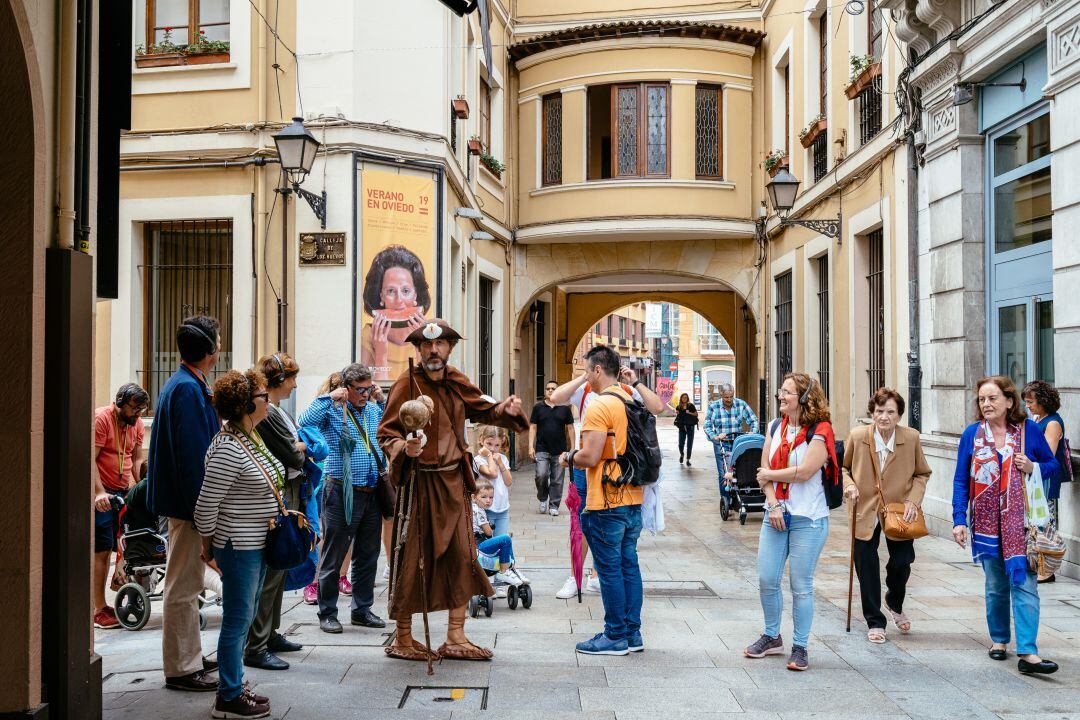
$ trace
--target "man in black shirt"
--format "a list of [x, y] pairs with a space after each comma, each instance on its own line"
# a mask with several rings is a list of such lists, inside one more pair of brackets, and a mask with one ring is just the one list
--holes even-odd
[[548, 513], [554, 517], [559, 515], [559, 505], [562, 499], [564, 468], [558, 461], [559, 457], [573, 446], [573, 418], [569, 407], [555, 405], [551, 399], [552, 394], [559, 385], [553, 381], [547, 381], [544, 400], [536, 404], [531, 412], [529, 438], [530, 456], [535, 462], [535, 477], [540, 513]]

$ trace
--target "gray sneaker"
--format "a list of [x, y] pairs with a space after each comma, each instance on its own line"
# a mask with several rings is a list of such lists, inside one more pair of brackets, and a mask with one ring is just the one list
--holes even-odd
[[808, 653], [806, 648], [802, 646], [793, 645], [787, 668], [794, 671], [804, 671], [808, 669]]
[[749, 658], [760, 658], [770, 655], [784, 654], [782, 636], [771, 637], [766, 634], [762, 634], [760, 638], [744, 650], [744, 655]]

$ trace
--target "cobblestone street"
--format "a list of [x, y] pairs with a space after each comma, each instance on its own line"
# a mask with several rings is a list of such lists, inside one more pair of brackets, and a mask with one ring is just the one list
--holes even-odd
[[[259, 692], [270, 697], [275, 717], [295, 720], [321, 718], [437, 718], [461, 720], [479, 713], [528, 719], [750, 718], [1080, 718], [1080, 603], [1077, 583], [1065, 579], [1039, 588], [1042, 596], [1041, 655], [1061, 663], [1061, 671], [1047, 678], [1020, 676], [1012, 649], [1007, 663], [990, 661], [982, 598], [983, 573], [971, 564], [968, 552], [939, 537], [919, 541], [905, 609], [913, 622], [912, 634], [903, 636], [891, 625], [886, 645], [869, 645], [856, 598], [852, 633], [845, 633], [848, 539], [845, 510], [834, 510], [830, 537], [816, 574], [817, 606], [809, 649], [811, 670], [801, 674], [785, 670], [786, 656], [744, 660], [742, 648], [757, 637], [762, 627], [756, 576], [756, 548], [761, 514], [751, 514], [745, 526], [720, 520], [716, 475], [709, 444], [699, 441], [691, 469], [678, 466], [674, 428], [660, 429], [666, 463], [662, 486], [668, 529], [657, 537], [643, 535], [639, 550], [646, 589], [642, 623], [646, 652], [623, 657], [576, 655], [573, 645], [603, 628], [600, 595], [584, 595], [582, 604], [553, 598], [568, 571], [568, 513], [555, 518], [536, 514], [531, 466], [515, 475], [511, 525], [519, 561], [537, 593], [532, 608], [511, 610], [500, 600], [492, 617], [470, 620], [465, 629], [477, 643], [495, 648], [493, 663], [441, 662], [429, 679], [422, 664], [384, 658], [385, 632], [346, 625], [342, 635], [320, 633], [314, 608], [303, 604], [297, 592], [287, 593], [283, 632], [305, 646], [301, 652], [283, 655], [293, 666], [286, 672], [246, 671]], [[160, 603], [143, 631], [96, 631], [96, 650], [104, 657], [105, 716], [114, 720], [208, 717], [213, 695], [163, 690]], [[210, 607], [202, 644], [209, 657], [215, 649], [221, 610]], [[432, 641], [440, 643], [446, 622], [444, 613], [433, 616]], [[784, 640], [791, 643], [790, 594], [785, 591]], [[380, 578], [375, 611], [385, 617], [385, 583]], [[452, 687], [465, 689], [460, 699], [449, 700]], [[348, 619], [347, 598], [343, 598], [341, 618]]]

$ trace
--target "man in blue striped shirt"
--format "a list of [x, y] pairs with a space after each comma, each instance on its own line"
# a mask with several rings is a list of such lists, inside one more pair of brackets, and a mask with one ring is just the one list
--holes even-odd
[[339, 570], [350, 547], [352, 551], [350, 574], [352, 583], [351, 624], [383, 629], [385, 622], [371, 611], [374, 600], [374, 586], [381, 539], [382, 518], [376, 495], [379, 472], [384, 460], [375, 438], [382, 417], [384, 400], [380, 389], [373, 383], [371, 372], [365, 365], [351, 364], [341, 372], [341, 386], [329, 394], [318, 397], [298, 419], [300, 425], [318, 428], [326, 440], [330, 451], [324, 465], [322, 508], [323, 538], [318, 570], [318, 596], [320, 627], [326, 633], [342, 633], [342, 627], [337, 618], [339, 590]]
[[720, 399], [712, 400], [709, 404], [704, 425], [704, 431], [707, 437], [714, 445], [714, 454], [721, 481], [724, 473], [724, 466], [721, 447], [730, 454], [735, 436], [742, 433], [745, 423], [748, 432], [758, 432], [758, 418], [746, 402], [734, 396], [734, 387], [728, 383], [724, 383], [719, 386]]

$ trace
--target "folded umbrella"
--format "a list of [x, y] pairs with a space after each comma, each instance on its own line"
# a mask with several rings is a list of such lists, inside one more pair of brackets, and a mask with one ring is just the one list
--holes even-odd
[[583, 534], [580, 522], [579, 510], [581, 506], [581, 499], [574, 483], [570, 482], [564, 505], [570, 510], [570, 544], [573, 575], [577, 584], [578, 592], [578, 601], [581, 602], [584, 558], [582, 556], [582, 544]]

